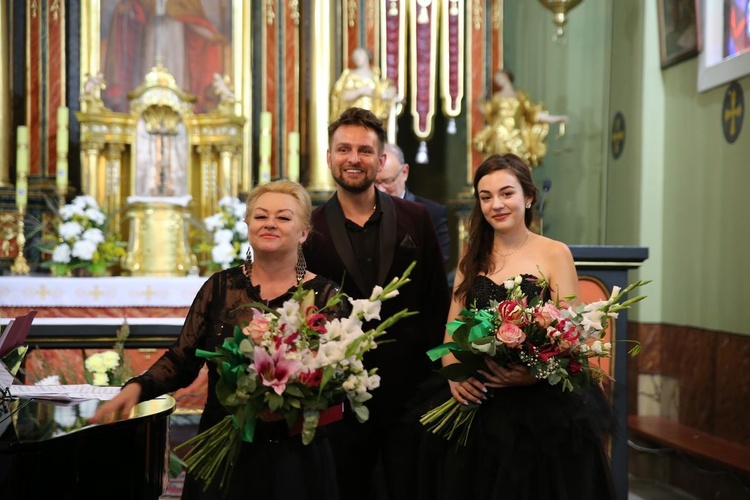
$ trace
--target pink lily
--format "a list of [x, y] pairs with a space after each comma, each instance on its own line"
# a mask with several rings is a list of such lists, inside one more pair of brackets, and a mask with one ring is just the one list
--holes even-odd
[[293, 360], [285, 359], [286, 346], [282, 345], [271, 357], [262, 349], [256, 349], [254, 353], [254, 362], [248, 367], [255, 370], [260, 375], [263, 385], [270, 387], [280, 396], [285, 390], [286, 385], [290, 377], [297, 373], [302, 366], [300, 362]]

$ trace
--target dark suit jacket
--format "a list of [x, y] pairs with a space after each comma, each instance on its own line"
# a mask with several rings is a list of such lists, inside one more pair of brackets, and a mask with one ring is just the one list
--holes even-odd
[[[415, 392], [417, 387], [435, 368], [426, 355], [427, 350], [442, 343], [449, 304], [449, 292], [441, 253], [427, 210], [424, 205], [391, 197], [376, 190], [379, 197], [379, 206], [382, 212], [379, 228], [379, 267], [377, 284], [383, 286], [399, 275], [413, 262], [418, 262], [410, 276], [411, 281], [401, 288], [398, 296], [383, 303], [379, 318], [384, 319], [405, 308], [420, 314], [402, 319], [390, 328], [387, 334], [380, 339], [377, 348], [367, 354], [364, 361], [367, 368], [377, 367], [381, 380], [381, 387], [373, 391], [373, 399], [367, 403], [373, 423], [391, 422], [401, 417], [404, 404]], [[312, 216], [313, 229], [304, 250], [308, 267], [312, 272], [342, 283], [342, 290], [353, 299], [368, 298], [372, 290], [366, 289], [345, 228], [345, 217], [335, 194], [327, 203], [315, 209]]]
[[441, 250], [443, 255], [444, 261], [447, 264], [450, 259], [450, 236], [448, 224], [448, 216], [447, 207], [430, 199], [415, 195], [406, 188], [404, 195], [404, 199], [422, 204], [426, 206], [435, 229]]

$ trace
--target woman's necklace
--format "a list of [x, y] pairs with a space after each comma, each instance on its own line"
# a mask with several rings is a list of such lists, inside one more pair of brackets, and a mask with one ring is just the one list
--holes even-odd
[[492, 275], [496, 274], [503, 270], [506, 262], [506, 258], [518, 252], [525, 244], [528, 239], [530, 234], [530, 230], [527, 230], [526, 236], [521, 244], [517, 248], [506, 254], [504, 254], [497, 252], [492, 252], [499, 256], [503, 258], [502, 264], [499, 269], [495, 270]]

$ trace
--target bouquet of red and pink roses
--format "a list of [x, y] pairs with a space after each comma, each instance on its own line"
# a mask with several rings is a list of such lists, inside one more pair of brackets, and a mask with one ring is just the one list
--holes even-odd
[[380, 379], [375, 369], [367, 370], [362, 361], [364, 354], [377, 346], [376, 339], [385, 334], [387, 329], [402, 318], [416, 313], [403, 310], [379, 323], [377, 327], [364, 331], [362, 322], [380, 318], [381, 302], [397, 296], [399, 287], [410, 281], [407, 277], [413, 268], [413, 263], [400, 278], [395, 278], [384, 288], [376, 286], [369, 299], [348, 299], [353, 309], [348, 317], [328, 318], [327, 313], [348, 297], [342, 293], [336, 293], [321, 310], [314, 305], [315, 292], [301, 287], [277, 311], [257, 303], [246, 305], [253, 309], [253, 319], [244, 325], [235, 327], [233, 338], [229, 338], [214, 352], [199, 350], [195, 354], [216, 363], [220, 377], [216, 390], [219, 400], [229, 413], [221, 422], [181, 445], [192, 449], [184, 456], [188, 471], [204, 481], [207, 487], [219, 472], [221, 477], [220, 488], [225, 486], [242, 441], [252, 442], [257, 421], [262, 414], [285, 418], [290, 431], [300, 431], [303, 444], [309, 444], [314, 439], [317, 427], [325, 421], [347, 399], [358, 420], [363, 423], [370, 415], [365, 403], [372, 398], [371, 391], [379, 386]]
[[[617, 318], [618, 312], [645, 298], [639, 296], [620, 302], [632, 290], [649, 282], [640, 280], [623, 289], [615, 286], [609, 299], [565, 308], [558, 302], [542, 300], [548, 285], [543, 278], [535, 281], [541, 292], [529, 299], [522, 290], [523, 276], [514, 276], [503, 283], [508, 297], [501, 302], [491, 301], [489, 309], [464, 309], [457, 318], [446, 326], [453, 340], [427, 352], [434, 361], [451, 352], [460, 362], [444, 366], [440, 372], [450, 380], [460, 381], [476, 375], [479, 370], [486, 369], [485, 358], [489, 356], [502, 366], [521, 364], [527, 366], [532, 375], [553, 385], [559, 385], [563, 391], [580, 392], [587, 384], [600, 383], [606, 374], [600, 367], [590, 362], [592, 358], [611, 358], [612, 343], [603, 341], [609, 320]], [[420, 421], [432, 432], [449, 439], [458, 434], [460, 443], [465, 445], [471, 425], [479, 405], [461, 405], [452, 396], [446, 402], [424, 414]], [[635, 356], [641, 347], [636, 343], [629, 353]], [[570, 303], [574, 303], [575, 297], [565, 297]]]

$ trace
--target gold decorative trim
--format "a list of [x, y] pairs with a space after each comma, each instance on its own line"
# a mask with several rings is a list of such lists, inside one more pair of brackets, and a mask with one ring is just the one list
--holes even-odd
[[52, 13], [52, 17], [54, 21], [58, 21], [59, 17], [60, 19], [61, 9], [60, 0], [53, 0], [53, 2], [51, 6], [50, 7], [50, 12]]
[[299, 26], [300, 19], [299, 4], [299, 0], [290, 0], [289, 5], [290, 14], [290, 18], [293, 22], [295, 26]]
[[472, 15], [472, 22], [475, 30], [480, 30], [484, 23], [484, 13], [483, 0], [473, 0]]
[[265, 4], [266, 16], [266, 23], [269, 25], [273, 25], [275, 20], [276, 15], [274, 10], [275, 4], [275, 0], [266, 0]]
[[350, 28], [354, 28], [356, 24], [357, 19], [358, 9], [357, 0], [348, 0], [347, 5], [347, 24]]

